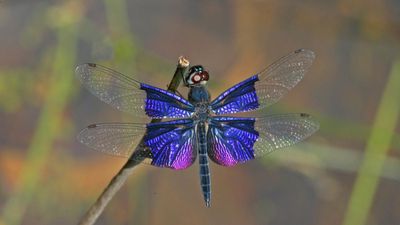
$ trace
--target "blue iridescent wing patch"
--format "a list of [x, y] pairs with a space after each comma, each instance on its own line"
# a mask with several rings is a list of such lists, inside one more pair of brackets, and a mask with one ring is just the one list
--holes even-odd
[[125, 75], [103, 66], [91, 63], [79, 65], [76, 69], [76, 76], [90, 92], [105, 102], [122, 111], [131, 113], [137, 116], [157, 118], [181, 118], [188, 117], [194, 112], [194, 107], [186, 100], [174, 94], [158, 88], [145, 84], [139, 82]]
[[260, 109], [273, 104], [278, 101], [303, 78], [305, 73], [311, 65], [316, 55], [311, 50], [300, 49], [278, 60], [261, 72], [230, 88], [211, 102], [212, 111], [218, 115], [225, 114], [243, 112], [253, 110]]
[[141, 89], [146, 91], [147, 95], [145, 102], [145, 110], [147, 115], [153, 118], [185, 118], [189, 117], [194, 113], [195, 109], [193, 105], [190, 102], [183, 98], [168, 91], [145, 84], [141, 84]]
[[158, 167], [164, 167], [178, 170], [180, 169], [184, 169], [192, 165], [195, 160], [197, 155], [195, 137], [194, 124], [192, 119], [185, 119], [183, 120], [177, 120], [155, 123], [151, 123], [147, 125], [147, 132], [145, 138], [144, 138], [146, 146], [150, 148], [152, 161], [151, 164]]
[[211, 103], [211, 107], [214, 113], [218, 115], [222, 114], [242, 112], [258, 109], [259, 105], [258, 99], [255, 88], [255, 83], [259, 80], [258, 76], [253, 76], [241, 82], [230, 88], [224, 92], [219, 96]]
[[208, 141], [208, 154], [211, 159], [219, 165], [230, 166], [245, 162], [254, 158], [262, 156], [275, 150], [293, 145], [312, 135], [319, 127], [319, 123], [307, 114], [282, 114], [256, 118], [217, 117], [213, 118], [209, 126]]

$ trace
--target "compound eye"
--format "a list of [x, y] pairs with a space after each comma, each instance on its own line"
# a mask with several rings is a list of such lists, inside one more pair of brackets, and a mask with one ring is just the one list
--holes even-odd
[[192, 78], [192, 82], [195, 83], [199, 83], [201, 80], [201, 76], [199, 74], [195, 74]]
[[205, 72], [202, 72], [202, 80], [204, 81], [208, 81], [209, 79], [209, 75], [207, 71], [203, 71]]

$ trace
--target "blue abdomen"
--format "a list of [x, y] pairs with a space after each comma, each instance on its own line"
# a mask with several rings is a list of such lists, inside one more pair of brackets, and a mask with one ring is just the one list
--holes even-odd
[[200, 122], [197, 127], [198, 148], [199, 154], [199, 163], [200, 169], [199, 173], [200, 177], [200, 183], [203, 194], [204, 199], [207, 207], [210, 207], [211, 195], [211, 186], [210, 175], [208, 159], [207, 152], [207, 146], [206, 135], [205, 124], [204, 122]]

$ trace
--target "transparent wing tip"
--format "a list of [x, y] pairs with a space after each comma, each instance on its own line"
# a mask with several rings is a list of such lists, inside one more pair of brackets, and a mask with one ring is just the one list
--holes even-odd
[[97, 64], [93, 63], [83, 63], [85, 64], [81, 64], [76, 67], [76, 70], [78, 70], [90, 67], [97, 67]]
[[310, 59], [311, 59], [311, 61], [315, 59], [316, 55], [315, 54], [312, 50], [306, 49], [300, 48], [302, 49], [295, 50], [294, 53], [297, 54], [301, 54], [305, 56]]
[[96, 136], [90, 131], [94, 131], [91, 129], [95, 129], [102, 126], [100, 125], [102, 124], [92, 124], [81, 130], [77, 136], [77, 140], [81, 143], [91, 148], [93, 148], [94, 147], [90, 145], [96, 140]]
[[309, 136], [310, 136], [318, 130], [319, 130], [320, 126], [319, 122], [310, 115], [305, 113], [300, 113], [300, 117], [305, 119], [306, 121], [307, 119], [307, 125], [309, 126], [310, 132]]
[[78, 78], [78, 79], [82, 80], [83, 78], [89, 74], [89, 69], [92, 68], [97, 67], [97, 64], [93, 63], [87, 63], [79, 65], [78, 65], [75, 70], [75, 74]]
[[92, 140], [93, 142], [93, 136], [92, 139], [90, 135], [88, 135], [89, 128], [90, 129], [92, 129], [97, 127], [97, 125], [95, 124], [91, 124], [93, 125], [90, 125], [82, 130], [81, 130], [77, 136], [77, 140], [81, 143], [88, 146], [88, 142], [89, 144]]

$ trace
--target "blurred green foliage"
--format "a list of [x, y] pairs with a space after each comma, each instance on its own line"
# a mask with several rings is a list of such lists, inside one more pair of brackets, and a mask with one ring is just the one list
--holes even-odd
[[[43, 104], [37, 126], [29, 148], [22, 172], [16, 188], [4, 206], [2, 217], [6, 224], [20, 224], [25, 213], [27, 206], [37, 191], [40, 177], [55, 139], [60, 135], [59, 129], [65, 108], [68, 102], [73, 89], [72, 86], [73, 77], [70, 72], [70, 68], [74, 66], [76, 51], [77, 27], [71, 24], [69, 20], [64, 21], [59, 21], [55, 27], [57, 36], [57, 43], [54, 49], [54, 54], [52, 72], [54, 75], [50, 77], [49, 84], [49, 89]], [[57, 9], [60, 16], [70, 13], [61, 10], [63, 9]], [[70, 10], [67, 5], [65, 11]]]
[[380, 102], [370, 136], [367, 142], [364, 159], [358, 172], [358, 176], [356, 180], [350, 200], [347, 213], [345, 218], [344, 225], [361, 225], [365, 224], [370, 210], [379, 180], [380, 175], [386, 159], [387, 152], [389, 151], [392, 138], [398, 121], [400, 109], [400, 60], [397, 60], [393, 65], [392, 70], [390, 74]]

